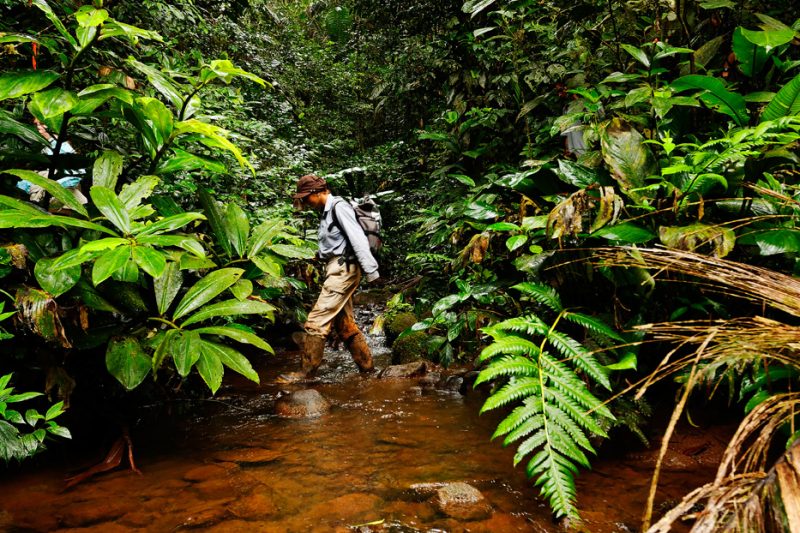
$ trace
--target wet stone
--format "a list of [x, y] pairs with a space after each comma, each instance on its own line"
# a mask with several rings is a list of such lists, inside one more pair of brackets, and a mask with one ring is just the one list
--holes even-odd
[[486, 518], [492, 513], [492, 509], [490, 505], [483, 496], [480, 491], [468, 484], [461, 482], [448, 484], [437, 490], [434, 498], [434, 502], [438, 510], [446, 515], [459, 520], [478, 520]]
[[129, 512], [133, 510], [135, 506], [133, 500], [127, 501], [103, 499], [105, 500], [94, 500], [78, 503], [74, 503], [65, 509], [60, 521], [62, 526], [69, 527], [83, 527], [105, 522], [111, 522]]
[[122, 525], [113, 523], [102, 523], [93, 526], [76, 528], [65, 528], [54, 530], [58, 533], [125, 533], [138, 530]]
[[402, 365], [395, 365], [384, 368], [379, 374], [379, 378], [386, 379], [418, 377], [424, 375], [427, 371], [427, 365], [425, 361], [418, 361]]
[[222, 451], [214, 454], [213, 459], [217, 461], [235, 463], [241, 465], [245, 465], [254, 466], [273, 462], [280, 458], [283, 454], [277, 451], [264, 448], [254, 447]]
[[447, 377], [440, 385], [440, 389], [448, 392], [461, 393], [464, 385], [464, 381], [463, 377], [457, 375], [453, 375]]
[[189, 529], [198, 528], [204, 528], [217, 523], [226, 518], [227, 510], [219, 507], [214, 507], [201, 510], [192, 513], [184, 519], [180, 526], [180, 527]]
[[266, 490], [259, 490], [248, 495], [237, 499], [230, 507], [230, 512], [238, 518], [250, 520], [260, 519], [276, 513], [278, 509], [274, 501], [273, 495]]
[[430, 389], [435, 388], [441, 377], [440, 372], [431, 372], [421, 378], [418, 383], [424, 389]]
[[335, 515], [339, 520], [348, 521], [355, 520], [363, 522], [373, 520], [380, 518], [379, 513], [376, 511], [384, 501], [377, 496], [365, 493], [353, 493], [338, 497], [323, 503], [313, 506], [308, 512], [306, 518], [314, 522], [323, 523], [330, 520], [331, 516], [331, 510], [335, 510]]
[[327, 399], [314, 389], [307, 389], [290, 393], [278, 399], [275, 404], [275, 413], [284, 418], [312, 418], [319, 417], [329, 412], [331, 406]]
[[[226, 468], [219, 465], [204, 465], [192, 469], [186, 472], [183, 477], [183, 480], [194, 482], [201, 482], [209, 480], [221, 478], [227, 475], [231, 468]], [[236, 465], [230, 465], [235, 468], [236, 468]]]

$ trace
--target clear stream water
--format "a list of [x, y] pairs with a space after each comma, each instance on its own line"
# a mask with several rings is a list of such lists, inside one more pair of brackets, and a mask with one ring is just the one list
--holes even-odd
[[[397, 532], [501, 532], [510, 531], [553, 532], [565, 530], [551, 519], [547, 505], [537, 497], [538, 490], [512, 462], [514, 450], [489, 441], [500, 415], [477, 415], [484, 396], [474, 391], [463, 394], [420, 388], [418, 379], [386, 380], [360, 377], [346, 351], [328, 349], [316, 388], [334, 405], [330, 413], [316, 419], [284, 420], [271, 414], [275, 399], [292, 388], [273, 383], [275, 376], [298, 365], [298, 352], [282, 352], [260, 370], [262, 384], [257, 386], [229, 379], [217, 399], [175, 421], [133, 432], [135, 457], [141, 476], [122, 466], [64, 491], [65, 466], [48, 466], [4, 474], [0, 484], [0, 531], [170, 532], [185, 529], [220, 532], [392, 531]], [[592, 471], [583, 472], [578, 479], [579, 504], [585, 519], [581, 530], [596, 533], [636, 531], [650, 482], [653, 451], [594, 461]], [[712, 476], [713, 462], [698, 457], [721, 446], [722, 438], [697, 431], [692, 440], [677, 443], [687, 451], [666, 467], [657, 501], [662, 507]], [[463, 523], [438, 512], [423, 484], [465, 481], [478, 488], [494, 509], [490, 517]], [[378, 337], [371, 338], [379, 368], [389, 364], [389, 353]]]

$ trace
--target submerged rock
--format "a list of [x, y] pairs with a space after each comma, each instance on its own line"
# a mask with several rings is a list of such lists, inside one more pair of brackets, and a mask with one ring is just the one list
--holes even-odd
[[453, 518], [460, 520], [479, 520], [488, 517], [492, 512], [492, 507], [478, 489], [466, 483], [460, 482], [456, 482], [444, 486], [438, 489], [434, 497], [434, 503], [439, 511]]
[[279, 398], [275, 404], [275, 413], [279, 416], [285, 418], [312, 418], [319, 417], [329, 412], [331, 406], [327, 399], [320, 393], [313, 389], [306, 389], [293, 392]]
[[427, 364], [423, 361], [414, 362], [402, 365], [396, 365], [387, 367], [382, 370], [379, 375], [379, 378], [385, 379], [394, 378], [405, 378], [418, 377], [424, 375], [427, 371]]
[[253, 466], [273, 462], [284, 455], [278, 451], [257, 447], [250, 447], [238, 449], [220, 451], [214, 454], [213, 459], [224, 463], [228, 462], [243, 465]]

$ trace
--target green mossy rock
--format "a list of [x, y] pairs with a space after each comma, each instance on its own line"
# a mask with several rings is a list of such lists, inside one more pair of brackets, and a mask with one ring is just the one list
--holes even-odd
[[387, 318], [384, 329], [386, 337], [386, 344], [393, 345], [395, 341], [402, 332], [417, 322], [417, 318], [412, 312], [401, 312]]
[[427, 343], [428, 335], [423, 332], [415, 332], [397, 339], [392, 343], [392, 363], [396, 365], [410, 363], [424, 358], [427, 354]]

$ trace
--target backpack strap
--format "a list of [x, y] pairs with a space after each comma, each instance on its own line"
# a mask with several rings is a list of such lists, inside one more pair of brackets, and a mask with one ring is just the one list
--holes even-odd
[[345, 258], [355, 258], [355, 253], [346, 232], [345, 232], [340, 223], [337, 216], [336, 211], [336, 206], [342, 203], [349, 203], [343, 199], [338, 199], [333, 201], [331, 208], [332, 221], [328, 228], [330, 232], [330, 230], [334, 225], [339, 228], [339, 229], [347, 243], [345, 251]]

